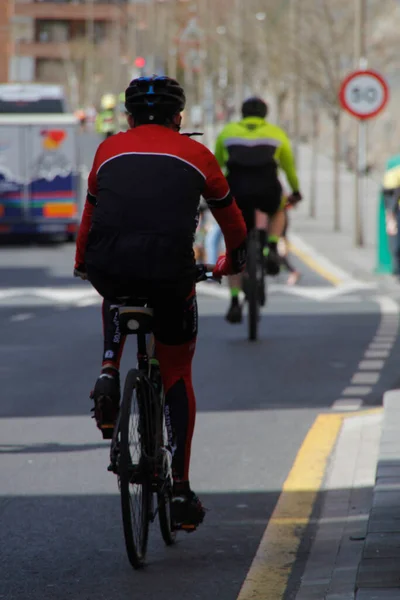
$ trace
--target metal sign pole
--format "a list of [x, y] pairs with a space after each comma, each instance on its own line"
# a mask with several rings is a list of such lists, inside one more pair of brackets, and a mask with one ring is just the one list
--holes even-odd
[[379, 73], [367, 69], [366, 58], [361, 58], [360, 63], [360, 69], [351, 73], [343, 80], [339, 94], [339, 100], [342, 107], [353, 116], [357, 118], [356, 125], [356, 142], [355, 147], [356, 153], [354, 201], [354, 245], [360, 247], [364, 245], [364, 224], [366, 195], [367, 147], [367, 120], [373, 118], [383, 110], [389, 100], [389, 89], [385, 80]]
[[[364, 183], [363, 166], [363, 137], [365, 137], [365, 124], [359, 119], [356, 125], [356, 132], [357, 144], [356, 142], [357, 154], [355, 180], [355, 246], [363, 246], [363, 227], [362, 216], [363, 194]], [[355, 0], [355, 33], [354, 37], [355, 45], [354, 51], [355, 67], [363, 70], [367, 68], [366, 51], [366, 0]]]
[[366, 121], [360, 120], [358, 124], [358, 163], [357, 167], [358, 173], [358, 199], [357, 203], [358, 213], [357, 225], [358, 223], [357, 232], [356, 245], [360, 247], [364, 246], [364, 219], [366, 195], [366, 183], [367, 153], [366, 143], [367, 139], [366, 132]]

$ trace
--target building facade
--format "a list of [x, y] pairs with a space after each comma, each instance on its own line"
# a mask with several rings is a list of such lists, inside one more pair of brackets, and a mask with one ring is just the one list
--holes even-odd
[[[15, 81], [59, 81], [66, 62], [73, 60], [81, 54], [87, 54], [87, 46], [92, 45], [99, 48], [106, 46], [106, 56], [113, 52], [116, 61], [118, 52], [122, 63], [143, 52], [151, 53], [154, 48], [154, 35], [148, 35], [149, 30], [156, 31], [160, 43], [170, 32], [170, 26], [189, 5], [196, 5], [186, 0], [0, 0], [0, 15], [6, 15], [5, 25], [0, 24], [0, 82]], [[147, 42], [152, 37], [150, 48]]]
[[63, 0], [0, 0], [0, 8], [3, 2], [8, 5], [9, 25], [6, 31], [6, 40], [0, 39], [1, 48], [7, 43], [8, 51], [3, 57], [3, 63], [0, 69], [0, 81], [56, 81], [63, 78], [61, 72], [65, 68], [65, 62], [85, 53], [85, 43], [91, 39], [94, 45], [100, 45], [109, 35], [116, 23], [122, 23], [126, 17], [124, 13], [125, 5], [107, 2], [86, 2]]

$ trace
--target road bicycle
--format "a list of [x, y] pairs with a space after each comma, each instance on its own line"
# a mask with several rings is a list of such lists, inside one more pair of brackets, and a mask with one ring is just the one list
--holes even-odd
[[[172, 454], [168, 438], [165, 417], [165, 400], [158, 361], [154, 354], [154, 338], [152, 333], [153, 317], [153, 310], [145, 298], [121, 298], [121, 304], [118, 309], [121, 333], [125, 335], [137, 335], [137, 367], [130, 369], [126, 377], [121, 404], [111, 443], [109, 470], [117, 474], [120, 493], [124, 536], [128, 558], [133, 568], [138, 569], [144, 566], [145, 562], [150, 524], [158, 517], [162, 537], [167, 546], [174, 544], [177, 533], [171, 514], [171, 507], [173, 487], [172, 468]], [[212, 279], [210, 265], [196, 265], [197, 282]]]
[[255, 228], [250, 231], [248, 236], [246, 268], [243, 274], [243, 289], [248, 307], [248, 337], [249, 341], [256, 341], [258, 337], [258, 327], [260, 319], [260, 311], [261, 307], [265, 306], [267, 298], [267, 283], [264, 262], [262, 239], [265, 233]]
[[[267, 235], [266, 228], [266, 216], [256, 209], [254, 221], [255, 225], [248, 234], [246, 267], [243, 276], [243, 281], [242, 285], [248, 307], [248, 337], [249, 341], [256, 341], [258, 338], [258, 329], [261, 316], [260, 311], [261, 307], [265, 306], [267, 301], [267, 282], [264, 253], [264, 246]], [[286, 197], [286, 208], [289, 209], [293, 208], [297, 202], [292, 195]]]

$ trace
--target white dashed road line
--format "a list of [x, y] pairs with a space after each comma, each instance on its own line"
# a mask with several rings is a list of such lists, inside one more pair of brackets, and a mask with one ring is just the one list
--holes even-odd
[[362, 407], [363, 401], [362, 399], [354, 398], [349, 398], [345, 399], [339, 399], [334, 402], [331, 408], [336, 411], [342, 412], [343, 411], [347, 411], [352, 412], [358, 410]]
[[[351, 379], [351, 385], [343, 390], [341, 394], [341, 398], [337, 400], [332, 404], [331, 409], [335, 411], [348, 410], [356, 410], [362, 408], [363, 402], [359, 397], [366, 396], [373, 390], [373, 386], [377, 384], [380, 378], [382, 370], [385, 365], [385, 361], [390, 355], [394, 344], [397, 338], [399, 326], [399, 307], [397, 303], [389, 297], [383, 296], [377, 296], [375, 299], [379, 306], [382, 317], [376, 333], [365, 352], [363, 358], [358, 365], [358, 369], [353, 375]], [[343, 396], [348, 396], [351, 398], [343, 398]], [[346, 408], [350, 406], [353, 408]]]
[[15, 322], [19, 322], [24, 321], [30, 319], [34, 317], [34, 314], [32, 313], [20, 313], [18, 314], [13, 315], [10, 317], [10, 321]]

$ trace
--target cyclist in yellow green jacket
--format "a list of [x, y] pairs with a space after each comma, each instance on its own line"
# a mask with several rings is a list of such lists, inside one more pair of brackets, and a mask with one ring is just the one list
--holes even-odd
[[116, 133], [117, 129], [116, 116], [116, 98], [114, 94], [107, 93], [103, 95], [100, 101], [101, 110], [99, 112], [96, 118], [95, 126], [97, 133], [101, 134], [106, 138]]
[[[255, 226], [254, 217], [257, 209], [269, 215], [268, 238], [264, 251], [266, 272], [271, 275], [278, 275], [280, 268], [280, 261], [277, 249], [277, 242], [282, 234], [285, 222], [284, 210], [286, 202], [283, 196], [278, 174], [279, 167], [284, 171], [292, 191], [289, 201], [294, 204], [302, 199], [299, 189], [299, 184], [290, 142], [286, 134], [281, 128], [266, 121], [268, 108], [265, 102], [259, 98], [251, 98], [242, 103], [242, 121], [227, 124], [218, 136], [216, 143], [215, 155], [227, 178], [232, 193], [241, 209], [249, 232]], [[231, 293], [231, 304], [225, 319], [231, 323], [239, 323], [242, 319], [242, 309], [239, 303], [239, 294], [241, 287], [241, 275], [232, 277], [230, 281]]]

